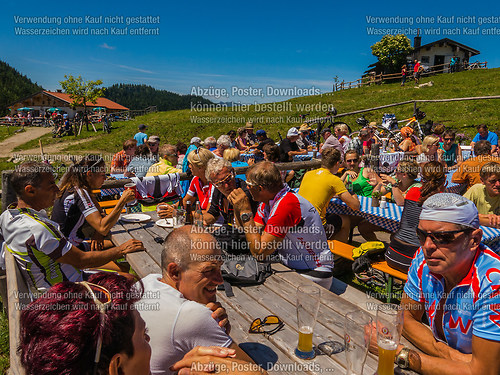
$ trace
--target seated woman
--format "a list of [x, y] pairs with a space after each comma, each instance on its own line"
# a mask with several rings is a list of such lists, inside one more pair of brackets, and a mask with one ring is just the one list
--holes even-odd
[[438, 136], [434, 135], [430, 135], [425, 137], [421, 146], [419, 154], [417, 157], [416, 161], [421, 167], [428, 162], [435, 161], [443, 164], [441, 157], [444, 152], [443, 150], [439, 150], [439, 140]]
[[455, 143], [455, 131], [451, 129], [447, 129], [443, 134], [443, 141], [444, 142], [440, 143], [439, 149], [444, 151], [442, 155], [442, 159], [446, 164], [448, 170], [457, 168], [462, 161], [462, 151], [460, 145]]
[[421, 186], [421, 183], [416, 181], [419, 171], [419, 166], [415, 161], [403, 160], [399, 162], [394, 177], [385, 174], [381, 174], [382, 182], [376, 186], [374, 190], [379, 190], [382, 196], [389, 194], [391, 194], [390, 199], [399, 206], [404, 206], [404, 202], [406, 195], [411, 188]]
[[402, 272], [407, 273], [415, 252], [420, 246], [416, 231], [423, 202], [428, 198], [433, 195], [444, 191], [446, 179], [445, 169], [443, 165], [436, 161], [432, 161], [425, 164], [422, 169], [422, 177], [424, 182], [421, 187], [412, 187], [407, 194], [404, 203], [404, 207], [400, 222], [400, 227], [392, 237], [390, 244], [385, 254], [388, 265]]
[[334, 127], [334, 129], [335, 135], [338, 139], [342, 146], [342, 147], [344, 154], [348, 151], [350, 142], [351, 142], [351, 138], [349, 136], [349, 130], [346, 124], [339, 124]]
[[52, 287], [49, 291], [33, 302], [21, 314], [20, 350], [21, 362], [28, 375], [61, 374], [101, 374], [148, 375], [150, 371], [151, 348], [146, 330], [145, 323], [133, 305], [140, 299], [140, 293], [133, 293], [135, 280], [114, 274], [98, 273], [91, 276], [88, 282], [62, 282]]
[[[228, 148], [230, 149], [226, 149], [223, 153], [223, 158], [228, 161], [232, 163], [233, 168], [249, 166], [248, 162], [244, 162], [240, 161], [240, 153], [238, 149], [232, 148]], [[246, 181], [246, 175], [244, 174], [238, 174], [236, 177]]]
[[[213, 153], [207, 149], [201, 147], [194, 151], [187, 156], [190, 169], [194, 176], [192, 179], [187, 192], [183, 199], [183, 205], [185, 208], [189, 200], [194, 208], [196, 200], [200, 202], [200, 207], [204, 213], [208, 210], [210, 201], [213, 191], [213, 186], [207, 180], [205, 173], [208, 162], [215, 157]], [[163, 217], [165, 213], [164, 205], [161, 205], [159, 211], [160, 217]]]
[[[22, 364], [27, 375], [75, 374], [88, 375], [150, 375], [151, 346], [145, 323], [134, 304], [140, 300], [141, 292], [134, 287], [135, 280], [114, 274], [98, 273], [91, 276], [88, 282], [62, 282], [52, 287], [49, 291], [33, 302], [21, 313], [20, 324], [20, 341], [19, 352]], [[211, 362], [226, 366], [227, 369], [249, 365], [245, 362], [230, 357], [236, 352], [231, 348], [214, 347], [196, 347], [185, 355], [182, 360], [172, 365], [174, 371], [188, 371], [194, 363], [206, 365]], [[266, 371], [254, 371], [242, 372], [247, 375], [266, 374]], [[237, 374], [235, 370], [227, 374]]]
[[249, 150], [250, 145], [247, 138], [247, 131], [244, 127], [240, 127], [239, 129], [238, 127], [238, 136], [235, 141], [235, 148], [236, 148], [242, 152]]
[[[82, 250], [100, 250], [114, 246], [111, 241], [104, 239], [118, 220], [121, 212], [126, 204], [134, 200], [135, 195], [133, 190], [125, 190], [115, 206], [109, 215], [104, 216], [104, 212], [97, 201], [92, 191], [101, 187], [106, 178], [104, 161], [99, 155], [88, 155], [79, 162], [72, 165], [62, 178], [59, 185], [60, 190], [55, 201], [51, 219], [59, 224], [63, 233], [72, 244]], [[86, 222], [95, 230], [93, 236], [84, 234], [83, 230]], [[91, 245], [84, 240], [88, 237], [92, 237]]]
[[401, 129], [400, 133], [403, 138], [403, 141], [399, 143], [399, 149], [409, 155], [415, 155], [417, 154], [416, 149], [416, 147], [418, 143], [416, 138], [413, 133], [414, 133], [412, 128], [408, 126], [406, 126]]

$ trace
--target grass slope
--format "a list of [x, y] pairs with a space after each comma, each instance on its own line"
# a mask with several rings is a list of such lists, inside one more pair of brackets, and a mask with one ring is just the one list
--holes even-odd
[[[249, 119], [254, 122], [256, 129], [262, 128], [266, 130], [271, 138], [278, 139], [278, 131], [284, 136], [289, 128], [301, 124], [299, 114], [310, 113], [309, 118], [322, 117], [331, 105], [336, 107], [339, 114], [393, 103], [419, 99], [444, 99], [449, 98], [500, 95], [500, 68], [439, 75], [423, 79], [421, 84], [433, 80], [435, 86], [416, 89], [410, 81], [404, 88], [397, 83], [377, 85], [314, 96], [300, 97], [283, 102], [248, 106], [244, 108], [228, 108], [220, 110], [183, 110], [153, 113], [127, 122], [115, 123], [113, 131], [110, 135], [84, 131], [79, 138], [90, 137], [88, 142], [64, 148], [64, 142], [74, 138], [52, 139], [49, 134], [43, 138], [43, 144], [61, 143], [61, 151], [75, 152], [89, 150], [99, 150], [105, 153], [117, 152], [125, 139], [133, 137], [139, 124], [144, 123], [148, 125], [147, 135], [160, 135], [162, 142], [175, 143], [181, 141], [188, 143], [191, 137], [196, 135], [202, 138], [212, 135], [217, 136], [244, 125]], [[480, 123], [490, 124], [492, 130], [499, 129], [498, 100], [483, 100], [448, 103], [424, 103], [419, 107], [428, 114], [425, 122], [429, 119], [472, 135], [476, 133], [474, 126]], [[395, 113], [398, 119], [409, 118], [413, 112], [413, 105], [406, 105], [366, 113], [366, 119], [379, 122], [385, 112]], [[357, 115], [337, 119], [347, 122], [354, 129], [358, 128], [355, 123]], [[38, 139], [17, 148], [22, 149], [37, 147]]]

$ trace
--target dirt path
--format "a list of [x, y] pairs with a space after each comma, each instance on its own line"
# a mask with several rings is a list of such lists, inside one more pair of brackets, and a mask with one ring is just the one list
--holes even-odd
[[25, 127], [26, 131], [17, 133], [1, 142], [0, 143], [0, 157], [10, 157], [13, 149], [18, 146], [23, 144], [29, 141], [40, 137], [52, 131], [52, 128], [38, 127]]
[[[52, 128], [26, 127], [26, 131], [18, 133], [0, 142], [0, 157], [10, 157], [14, 154], [19, 155], [40, 155], [40, 151], [39, 147], [31, 149], [13, 152], [14, 148], [29, 141], [40, 137], [52, 131]], [[48, 145], [43, 145], [43, 151], [46, 156], [57, 154], [68, 154], [68, 152], [64, 152], [61, 150], [71, 145], [87, 142], [90, 140], [88, 139], [82, 139], [78, 140], [70, 141]], [[93, 153], [102, 154], [102, 151], [93, 150], [85, 150], [84, 154]], [[81, 152], [76, 152], [72, 151], [72, 153], [81, 154]]]

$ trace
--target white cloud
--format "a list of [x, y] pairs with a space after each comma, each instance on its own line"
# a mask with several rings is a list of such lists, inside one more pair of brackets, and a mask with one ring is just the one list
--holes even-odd
[[108, 45], [107, 43], [104, 43], [99, 46], [100, 47], [104, 49], [113, 50], [117, 49], [116, 48], [116, 47]]

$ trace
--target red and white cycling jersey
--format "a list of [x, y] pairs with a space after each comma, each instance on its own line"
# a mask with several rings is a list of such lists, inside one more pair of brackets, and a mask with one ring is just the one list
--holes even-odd
[[204, 210], [208, 208], [210, 200], [213, 190], [213, 185], [209, 183], [208, 185], [203, 185], [199, 177], [195, 176], [192, 180], [189, 187], [187, 194], [194, 197], [197, 197], [200, 203], [201, 210]]
[[255, 222], [265, 226], [263, 231], [284, 239], [277, 250], [283, 264], [291, 268], [299, 270], [308, 270], [329, 271], [334, 267], [333, 255], [330, 250], [327, 241], [326, 236], [319, 213], [309, 201], [295, 193], [287, 185], [267, 204], [261, 203], [255, 216]]

